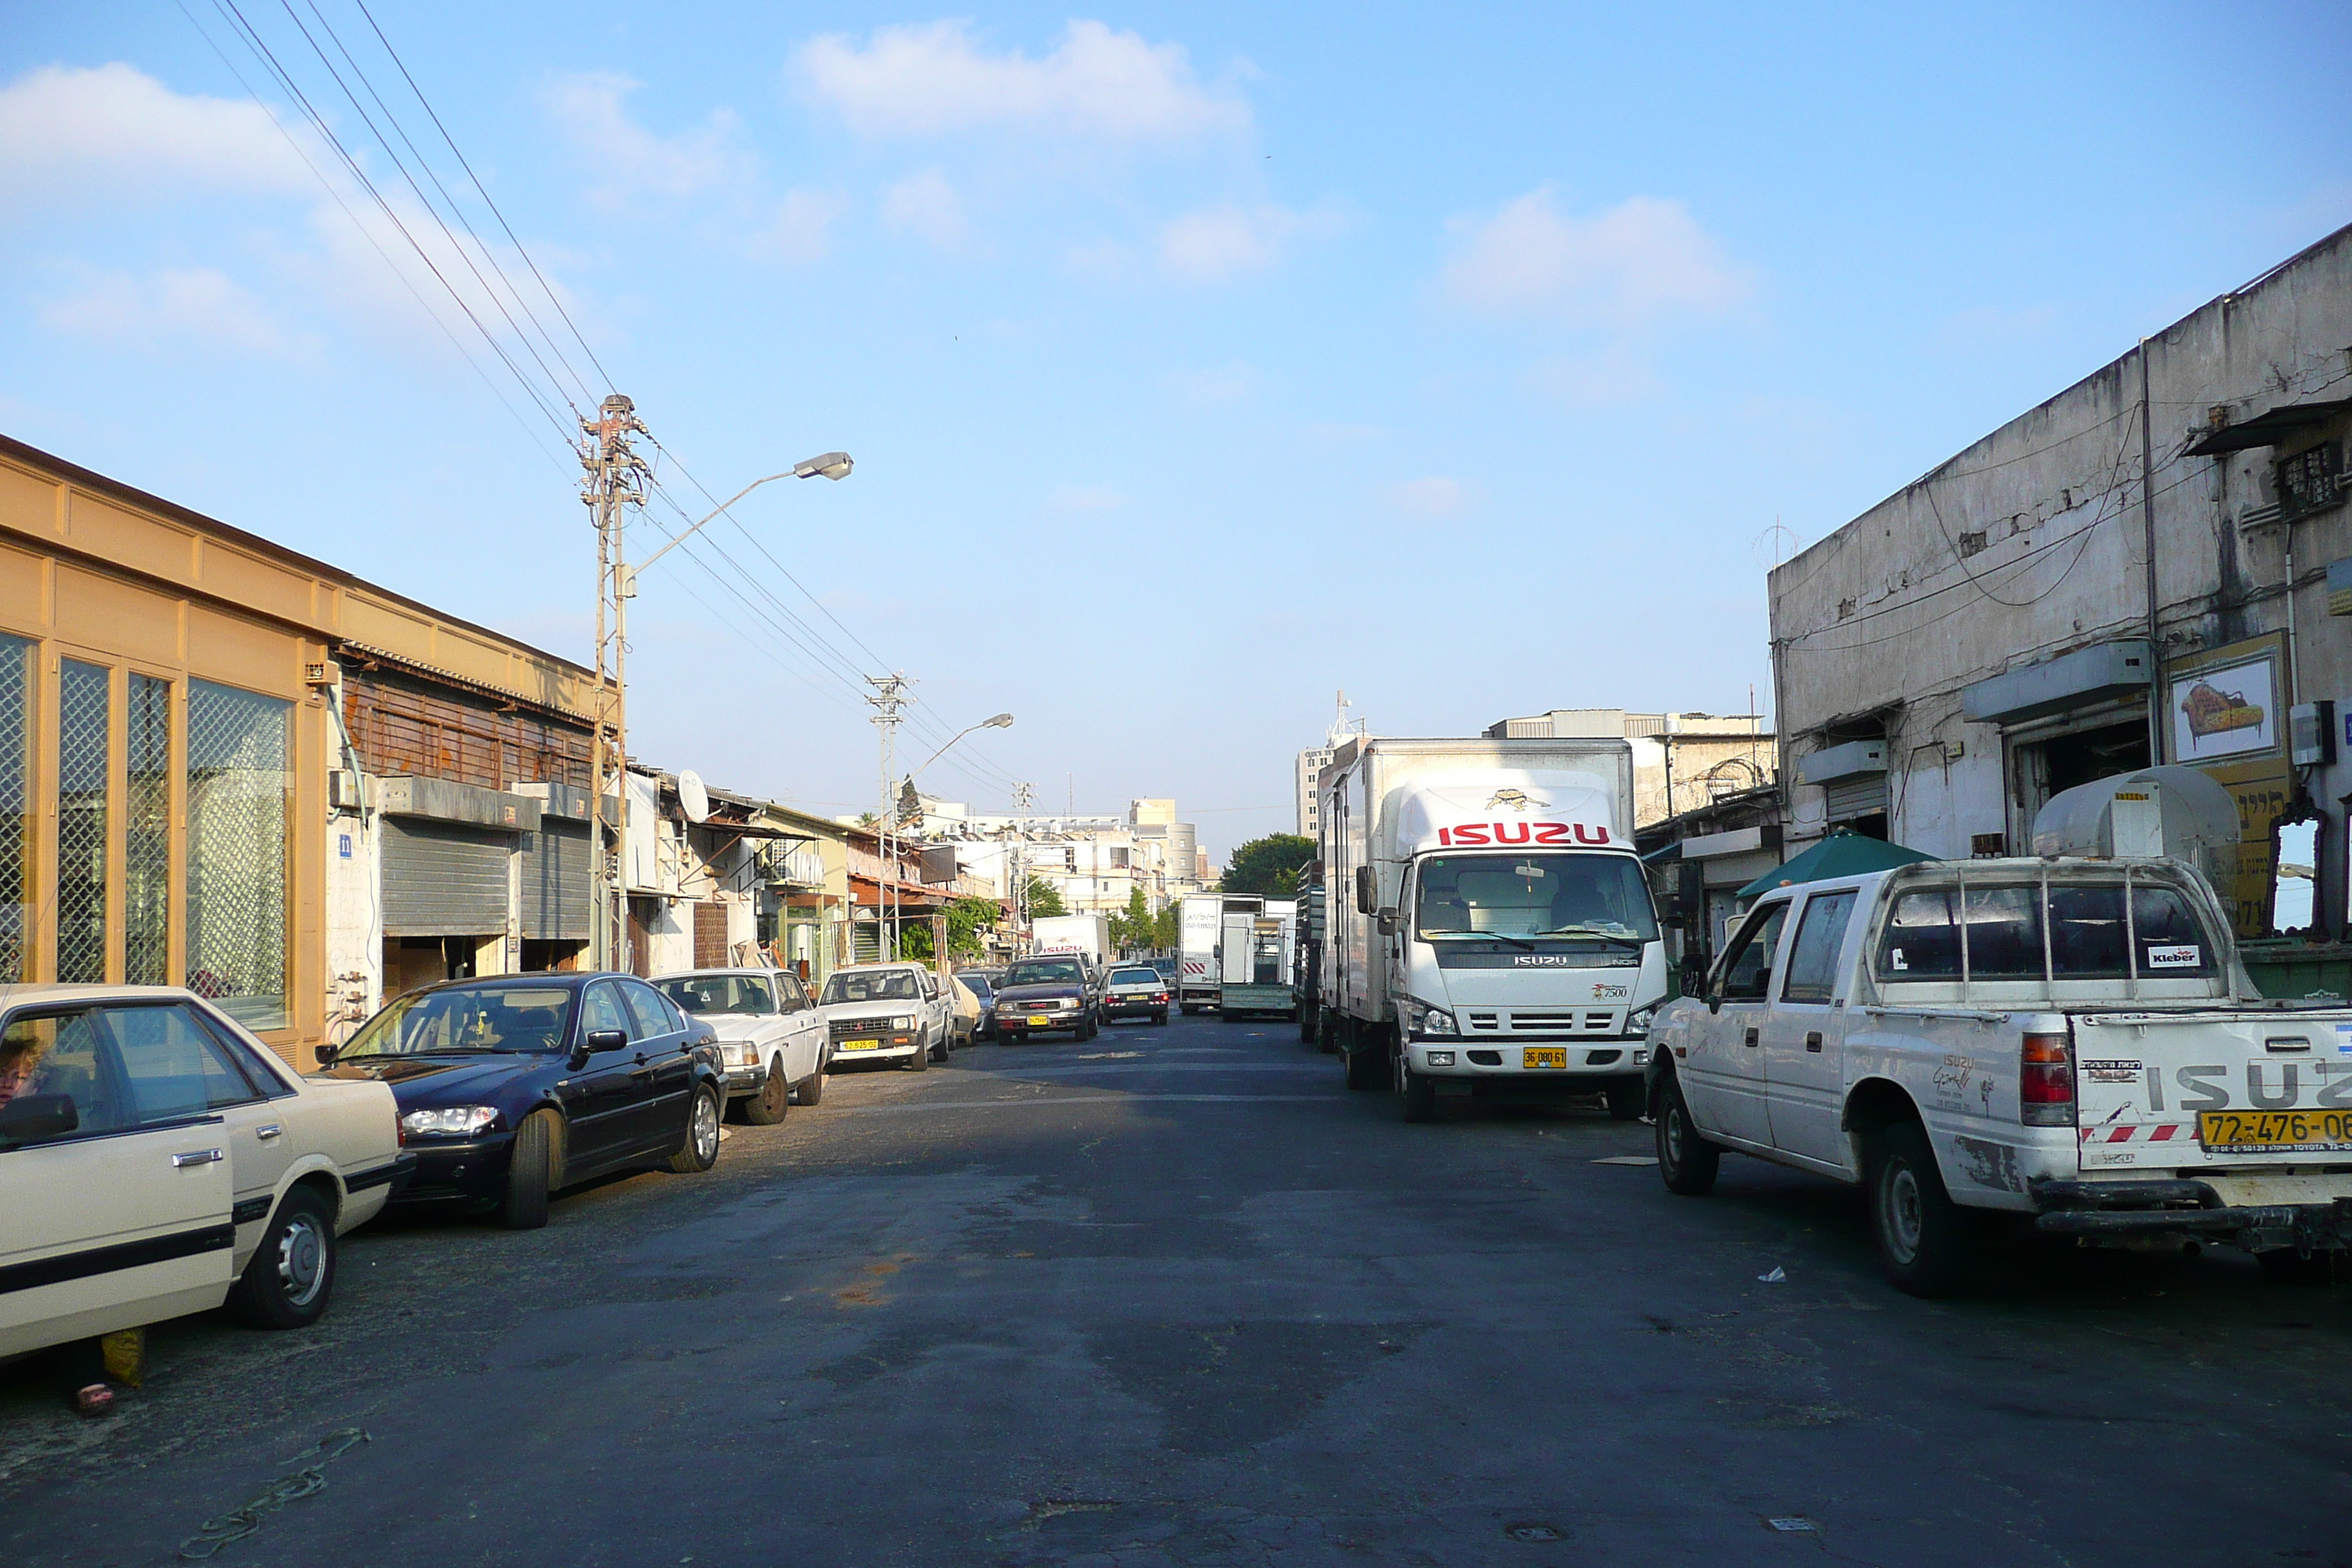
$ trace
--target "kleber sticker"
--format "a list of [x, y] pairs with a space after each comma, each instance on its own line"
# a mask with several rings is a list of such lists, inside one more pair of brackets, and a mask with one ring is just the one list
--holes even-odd
[[1888, 955], [1891, 968], [1897, 971], [1907, 970], [1907, 963], [1903, 950], [1897, 947], [1889, 949]]
[[2152, 969], [2172, 967], [2199, 967], [2201, 963], [2201, 948], [2195, 944], [2151, 945], [2146, 949], [2146, 966]]
[[2117, 1058], [2114, 1059], [2086, 1059], [2081, 1065], [2088, 1081], [2105, 1083], [2136, 1083], [2144, 1071], [2143, 1064], [2136, 1059]]

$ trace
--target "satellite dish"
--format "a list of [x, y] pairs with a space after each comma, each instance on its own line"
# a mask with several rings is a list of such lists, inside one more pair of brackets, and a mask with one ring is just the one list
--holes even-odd
[[678, 792], [682, 806], [689, 821], [699, 825], [710, 816], [711, 805], [706, 787], [697, 773], [691, 770], [683, 770], [678, 776]]

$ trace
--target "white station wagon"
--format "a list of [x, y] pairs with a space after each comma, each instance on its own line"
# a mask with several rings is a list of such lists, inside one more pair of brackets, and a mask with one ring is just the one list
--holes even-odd
[[730, 1108], [738, 1108], [751, 1125], [772, 1125], [783, 1120], [791, 1103], [815, 1106], [822, 1097], [825, 1065], [830, 1056], [824, 1018], [795, 973], [779, 968], [730, 968], [681, 972], [656, 977], [651, 983], [680, 1008], [712, 1026], [717, 1035]]
[[383, 1084], [301, 1078], [192, 992], [161, 987], [44, 985], [10, 988], [0, 1021], [0, 1192], [6, 1194], [6, 1225], [0, 1231], [0, 1357], [227, 1305], [241, 1321], [266, 1328], [304, 1327], [325, 1311], [334, 1285], [336, 1237], [376, 1215], [415, 1158], [402, 1152], [392, 1091]]

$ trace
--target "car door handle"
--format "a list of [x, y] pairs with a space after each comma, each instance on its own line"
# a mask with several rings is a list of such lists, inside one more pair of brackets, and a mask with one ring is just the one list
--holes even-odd
[[256, 1129], [257, 1139], [265, 1142], [283, 1136], [284, 1131], [282, 1124], [270, 1124]]
[[1745, 1029], [1744, 1034], [1744, 1045], [1750, 1047], [1758, 1047], [1759, 1031], [1757, 1027], [1751, 1026]]
[[1823, 1036], [1820, 1031], [1807, 1032], [1805, 1038], [1805, 1047], [1808, 1052], [1820, 1053], [1823, 1048]]
[[187, 1168], [221, 1162], [225, 1157], [224, 1151], [216, 1148], [174, 1153], [171, 1158], [174, 1168]]

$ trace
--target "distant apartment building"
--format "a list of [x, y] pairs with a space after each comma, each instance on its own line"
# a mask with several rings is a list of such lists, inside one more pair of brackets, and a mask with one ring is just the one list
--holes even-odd
[[1194, 825], [1176, 821], [1177, 804], [1170, 798], [1134, 799], [1126, 816], [973, 814], [965, 804], [926, 795], [920, 801], [926, 837], [954, 844], [959, 871], [987, 884], [997, 897], [1010, 899], [1021, 881], [1036, 879], [1052, 887], [1071, 912], [1124, 912], [1138, 888], [1153, 911], [1202, 885]]
[[1777, 777], [1775, 738], [1758, 715], [1715, 715], [1697, 711], [1647, 713], [1598, 708], [1563, 710], [1497, 721], [1484, 732], [1488, 738], [1623, 737], [1633, 744], [1636, 827], [1648, 826], [1738, 793], [1773, 783]]
[[1319, 772], [1331, 762], [1336, 747], [1327, 745], [1303, 750], [1297, 753], [1295, 769], [1295, 788], [1297, 834], [1313, 839], [1320, 835], [1317, 786]]

